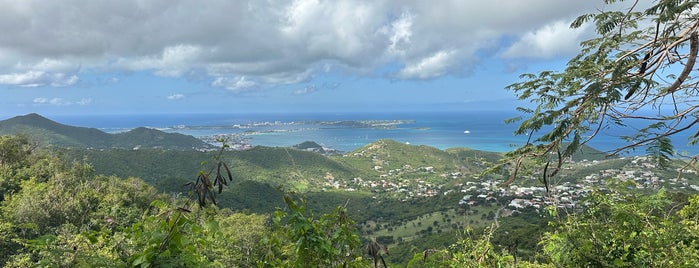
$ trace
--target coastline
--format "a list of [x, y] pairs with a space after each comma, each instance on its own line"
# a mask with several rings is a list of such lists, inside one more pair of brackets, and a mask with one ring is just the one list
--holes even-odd
[[[326, 147], [348, 152], [380, 139], [390, 139], [413, 145], [425, 145], [444, 150], [451, 148], [466, 148], [494, 152], [507, 152], [526, 142], [526, 136], [513, 136], [516, 125], [503, 123], [505, 119], [517, 116], [512, 111], [491, 112], [477, 112], [411, 112], [378, 114], [374, 113], [351, 113], [339, 114], [317, 113], [287, 114], [206, 114], [184, 115], [112, 115], [60, 116], [55, 119], [65, 124], [97, 128], [109, 133], [117, 133], [143, 126], [154, 128], [167, 132], [190, 135], [211, 143], [217, 137], [231, 136], [242, 145], [257, 146], [288, 147], [307, 141], [314, 141]], [[623, 143], [621, 131], [599, 133], [589, 145], [601, 151], [607, 151], [615, 148]], [[699, 153], [699, 149], [685, 144], [686, 137], [674, 137], [677, 152]], [[643, 150], [626, 153], [626, 155], [644, 154]]]

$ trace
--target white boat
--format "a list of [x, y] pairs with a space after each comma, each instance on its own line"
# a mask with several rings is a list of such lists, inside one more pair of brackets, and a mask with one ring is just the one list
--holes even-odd
[[466, 134], [470, 134], [470, 131], [468, 130], [464, 130], [464, 132], [462, 133]]

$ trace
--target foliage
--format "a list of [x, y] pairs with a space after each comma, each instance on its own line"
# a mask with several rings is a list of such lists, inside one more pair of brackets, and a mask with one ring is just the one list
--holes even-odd
[[[90, 164], [83, 162], [65, 163], [53, 155], [41, 152], [31, 154], [26, 150], [27, 140], [21, 137], [0, 136], [0, 151], [5, 156], [3, 165], [8, 174], [19, 174], [16, 189], [4, 195], [5, 199], [0, 205], [0, 265], [6, 267], [38, 266], [43, 267], [117, 267], [136, 266], [140, 267], [165, 266], [251, 267], [264, 256], [260, 241], [264, 233], [268, 232], [265, 223], [268, 217], [256, 215], [245, 215], [211, 207], [190, 208], [193, 199], [176, 197], [170, 199], [139, 179], [132, 178], [124, 179], [112, 176], [95, 175]], [[218, 184], [222, 181], [224, 175], [229, 182], [231, 177], [222, 163], [213, 175]]]
[[[390, 244], [394, 237], [385, 232], [362, 245], [356, 223], [350, 216], [383, 223], [383, 229], [397, 221], [408, 221], [436, 210], [444, 213], [458, 202], [462, 193], [403, 201], [360, 193], [319, 192], [306, 194], [309, 200], [283, 193], [285, 210], [279, 209], [270, 216], [239, 213], [217, 208], [210, 203], [225, 204], [229, 197], [254, 199], [277, 196], [281, 193], [265, 183], [238, 182], [234, 167], [228, 172], [221, 160], [226, 155], [222, 149], [210, 165], [209, 171], [199, 173], [210, 178], [209, 183], [201, 183], [187, 197], [163, 195], [140, 179], [96, 175], [91, 165], [84, 161], [65, 162], [55, 154], [34, 150], [25, 138], [0, 136], [0, 152], [19, 152], [5, 155], [3, 178], [11, 178], [15, 186], [6, 191], [0, 209], [0, 265], [7, 267], [125, 267], [200, 266], [213, 267], [371, 267], [383, 266], [383, 260], [390, 261], [381, 244]], [[501, 220], [500, 229], [487, 229], [483, 232], [468, 229], [453, 242], [454, 233], [447, 232], [411, 241], [434, 249], [397, 251], [392, 247], [390, 255], [411, 256], [408, 267], [514, 267], [649, 266], [670, 267], [699, 265], [699, 227], [699, 198], [668, 193], [664, 191], [650, 195], [630, 191], [634, 185], [626, 183], [595, 192], [583, 203], [586, 209], [557, 219], [540, 244], [542, 251], [533, 252], [537, 247], [524, 244], [542, 232], [542, 222], [548, 220], [534, 214], [518, 219], [512, 217]], [[422, 224], [431, 230], [440, 218], [423, 217], [429, 224]], [[219, 192], [215, 186], [225, 187], [223, 180], [235, 189]], [[459, 157], [468, 158], [473, 153], [463, 150]], [[317, 216], [312, 209], [329, 212]], [[530, 249], [526, 256], [520, 248]], [[241, 191], [251, 191], [243, 196]]]
[[[374, 171], [374, 166], [382, 166], [381, 170], [401, 169], [405, 164], [416, 168], [430, 166], [440, 172], [459, 166], [454, 154], [431, 147], [422, 145], [420, 146], [410, 145], [387, 139], [383, 139], [366, 145], [347, 154], [347, 157], [333, 157], [353, 168], [364, 171]], [[372, 175], [378, 172], [371, 172]]]
[[259, 259], [263, 258], [263, 246], [261, 240], [264, 234], [268, 232], [265, 223], [268, 217], [257, 215], [247, 215], [219, 210], [212, 206], [191, 211], [184, 209], [182, 205], [173, 207], [157, 200], [150, 214], [144, 216], [143, 221], [137, 223], [125, 230], [126, 241], [132, 249], [129, 254], [121, 257], [128, 260], [128, 265], [143, 267], [160, 267], [165, 266], [188, 267], [253, 267]]
[[0, 150], [0, 166], [7, 167], [11, 168], [25, 164], [28, 156], [31, 152], [31, 150], [28, 138], [25, 136], [0, 136], [0, 148], [3, 150]]
[[[672, 149], [666, 138], [690, 129], [699, 121], [697, 117], [696, 90], [699, 79], [694, 65], [699, 47], [697, 32], [699, 25], [696, 12], [697, 1], [688, 0], [630, 1], [609, 0], [605, 3], [616, 6], [628, 5], [624, 10], [603, 10], [596, 14], [588, 14], [578, 17], [570, 26], [576, 29], [586, 23], [593, 23], [598, 37], [582, 42], [580, 53], [572, 58], [563, 71], [543, 71], [538, 74], [525, 74], [521, 76], [524, 81], [509, 85], [508, 89], [514, 91], [521, 100], [529, 100], [534, 108], [521, 107], [517, 109], [526, 116], [514, 118], [509, 122], [520, 122], [516, 134], [530, 136], [530, 142], [508, 154], [508, 162], [518, 169], [523, 159], [540, 158], [539, 169], [551, 161], [559, 163], [550, 167], [553, 174], [560, 168], [560, 163], [601, 131], [610, 127], [636, 129], [636, 133], [625, 138], [628, 143], [608, 153], [615, 154], [631, 149], [660, 143], [661, 161]], [[698, 135], [690, 135], [691, 142], [696, 142]]]
[[416, 253], [409, 262], [407, 267], [549, 267], [548, 265], [535, 263], [523, 262], [517, 262], [515, 257], [505, 252], [498, 252], [492, 245], [491, 240], [494, 232], [494, 228], [487, 228], [480, 237], [475, 235], [472, 230], [467, 229], [457, 243], [453, 244], [446, 248], [442, 249], [428, 249], [421, 253]]
[[[222, 160], [222, 156], [228, 147], [224, 140], [220, 140], [222, 145], [218, 153], [213, 159], [216, 164], [208, 172], [200, 170], [194, 183], [188, 183], [191, 188], [188, 198], [184, 204], [172, 209], [167, 209], [167, 204], [159, 200], [154, 201], [150, 206], [162, 210], [157, 217], [144, 217], [144, 224], [147, 220], [154, 221], [155, 228], [145, 232], [144, 226], [134, 226], [134, 231], [130, 233], [135, 236], [134, 241], [147, 241], [143, 249], [130, 257], [129, 262], [134, 266], [146, 267], [155, 266], [192, 266], [203, 263], [206, 250], [206, 243], [196, 244], [204, 239], [196, 240], [197, 236], [201, 236], [203, 232], [202, 226], [210, 228], [210, 232], [217, 231], [219, 224], [213, 220], [208, 220], [201, 226], [198, 221], [190, 219], [195, 195], [198, 206], [205, 213], [212, 208], [207, 207], [207, 200], [216, 206], [216, 192], [214, 188], [218, 184], [218, 194], [222, 192], [223, 186], [228, 184], [233, 178], [227, 164]], [[164, 219], [157, 220], [163, 215]], [[139, 237], [144, 233], [146, 237]], [[199, 217], [201, 212], [196, 215]]]
[[278, 210], [274, 213], [273, 220], [276, 232], [271, 234], [266, 240], [269, 246], [269, 252], [262, 265], [276, 267], [280, 266], [289, 267], [364, 267], [361, 255], [360, 240], [353, 220], [347, 216], [347, 212], [345, 206], [339, 206], [331, 213], [322, 215], [317, 218], [307, 208], [305, 200], [297, 198], [289, 194], [284, 194], [284, 200], [289, 211]]
[[89, 164], [82, 162], [66, 164], [53, 156], [43, 153], [37, 153], [30, 156], [37, 161], [27, 161], [23, 163], [14, 163], [15, 168], [11, 172], [19, 175], [19, 189], [6, 195], [0, 207], [0, 247], [3, 253], [0, 257], [0, 263], [7, 267], [32, 266], [112, 266], [117, 263], [115, 255], [117, 249], [111, 238], [119, 239], [115, 232], [136, 222], [152, 200], [163, 197], [141, 180], [94, 175]]
[[544, 256], [555, 265], [565, 267], [699, 267], [699, 250], [696, 213], [699, 203], [697, 196], [690, 197], [689, 202], [673, 202], [666, 191], [661, 190], [654, 194], [648, 195], [628, 191], [623, 184], [609, 192], [596, 191], [585, 201], [585, 212], [570, 215], [557, 222], [555, 231], [546, 234], [541, 242]]
[[[233, 176], [239, 181], [252, 180], [292, 189], [301, 190], [318, 190], [323, 183], [325, 175], [329, 173], [340, 179], [349, 180], [361, 171], [346, 166], [339, 162], [316, 153], [287, 148], [257, 147], [248, 150], [232, 152], [227, 150], [221, 157], [228, 159], [227, 163]], [[88, 159], [99, 173], [114, 175], [123, 177], [134, 176], [141, 178], [165, 192], [183, 192], [181, 185], [187, 182], [184, 178], [198, 173], [202, 159], [210, 159], [215, 157], [217, 152], [182, 151], [174, 150], [151, 149], [129, 150], [119, 149], [105, 150], [63, 149], [58, 151], [63, 153], [67, 159]], [[295, 176], [293, 183], [282, 174], [291, 174]]]
[[532, 207], [524, 209], [518, 209], [519, 213], [513, 216], [501, 218], [498, 229], [492, 234], [491, 241], [497, 250], [505, 250], [517, 259], [530, 261], [541, 260], [536, 258], [541, 249], [538, 243], [545, 232], [550, 230], [549, 222], [553, 219], [544, 215]]
[[32, 151], [28, 138], [25, 136], [0, 136], [0, 201], [4, 200], [6, 193], [12, 193], [19, 190], [19, 185], [25, 176], [21, 176], [22, 171], [21, 170], [29, 166], [30, 158]]
[[660, 168], [666, 168], [670, 166], [671, 158], [673, 151], [670, 139], [667, 137], [661, 137], [649, 143], [647, 150], [648, 156], [652, 157]]

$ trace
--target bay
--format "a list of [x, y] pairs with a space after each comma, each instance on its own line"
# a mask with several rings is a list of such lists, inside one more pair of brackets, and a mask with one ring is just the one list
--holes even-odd
[[[97, 128], [110, 133], [122, 132], [141, 126], [154, 128], [167, 132], [181, 133], [204, 139], [216, 135], [235, 135], [243, 138], [251, 145], [276, 146], [291, 146], [306, 141], [314, 141], [326, 147], [347, 152], [380, 139], [390, 139], [414, 145], [425, 145], [443, 149], [462, 147], [495, 152], [507, 152], [527, 141], [527, 137], [512, 135], [518, 125], [505, 123], [505, 119], [517, 116], [517, 113], [492, 111], [484, 112], [468, 111], [466, 112], [411, 112], [389, 113], [292, 113], [258, 114], [199, 114], [99, 115], [61, 116], [55, 118], [57, 122], [72, 125]], [[631, 134], [631, 130], [610, 128], [602, 130], [588, 145], [606, 152], [625, 144], [621, 136]], [[692, 153], [699, 151], [696, 147], [687, 144], [688, 133], [674, 138], [677, 151]], [[631, 151], [631, 155], [644, 153], [642, 149], [638, 151]]]

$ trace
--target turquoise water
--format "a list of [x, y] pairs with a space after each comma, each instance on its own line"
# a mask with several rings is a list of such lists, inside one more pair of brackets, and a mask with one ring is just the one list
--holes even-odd
[[[176, 132], [201, 137], [205, 137], [220, 134], [236, 134], [246, 138], [251, 145], [279, 146], [289, 146], [306, 141], [314, 141], [328, 147], [343, 151], [350, 151], [380, 139], [391, 139], [415, 145], [427, 145], [442, 149], [458, 147], [466, 147], [481, 150], [500, 152], [510, 151], [515, 145], [523, 145], [526, 141], [526, 137], [513, 135], [516, 125], [503, 123], [505, 119], [518, 115], [511, 112], [490, 112], [422, 112], [373, 114], [355, 113], [336, 114], [330, 113], [245, 114], [150, 115], [136, 116], [131, 115], [89, 116], [66, 116], [53, 118], [58, 122], [71, 125], [97, 128], [107, 132], [119, 132], [142, 126], [157, 128], [167, 132]], [[613, 129], [602, 131], [589, 145], [601, 150], [610, 150], [623, 145], [620, 135], [628, 135], [624, 130]], [[328, 122], [347, 121], [365, 121], [382, 120], [378, 123], [393, 123], [392, 128], [378, 128], [337, 125], [329, 125]], [[686, 136], [675, 138], [677, 151], [698, 152], [697, 148], [686, 145]]]

